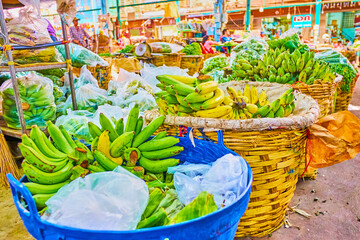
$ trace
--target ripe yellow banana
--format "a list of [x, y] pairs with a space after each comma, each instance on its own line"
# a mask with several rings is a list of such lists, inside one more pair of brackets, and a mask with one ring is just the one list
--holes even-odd
[[210, 109], [206, 110], [201, 110], [196, 112], [196, 116], [198, 117], [209, 118], [216, 118], [221, 117], [225, 115], [230, 113], [232, 111], [232, 107], [231, 106], [223, 105], [222, 106], [218, 106], [215, 108]]
[[185, 76], [180, 76], [170, 75], [166, 75], [169, 77], [182, 83], [192, 86], [194, 85], [197, 79], [197, 78]]
[[239, 109], [239, 118], [242, 119], [247, 119], [247, 117], [242, 109]]
[[223, 103], [225, 97], [224, 95], [224, 91], [222, 89], [218, 88], [217, 88], [213, 97], [208, 100], [207, 100], [201, 105], [201, 109], [207, 110], [208, 109], [214, 108], [218, 106], [222, 103]]
[[251, 91], [251, 103], [253, 104], [257, 104], [257, 103], [259, 100], [259, 96], [257, 88], [254, 86], [252, 86]]
[[218, 83], [214, 81], [208, 81], [210, 82], [205, 82], [200, 84], [195, 88], [195, 92], [199, 93], [200, 94], [204, 94], [209, 93], [215, 91], [218, 87]]
[[230, 105], [231, 106], [234, 102], [230, 97], [226, 96], [224, 99], [224, 102], [222, 102], [226, 105]]
[[259, 96], [259, 103], [260, 107], [261, 107], [267, 104], [268, 99], [266, 93], [264, 89]]
[[203, 102], [213, 97], [214, 95], [214, 91], [211, 92], [203, 94], [196, 93], [196, 92], [188, 94], [183, 100], [189, 103], [198, 103]]
[[114, 162], [122, 166], [123, 160], [121, 157], [117, 157], [117, 158], [111, 156], [110, 151], [110, 144], [109, 131], [105, 130], [99, 137], [97, 148], [97, 150], [101, 152], [107, 157]]
[[251, 97], [251, 90], [249, 84], [246, 84], [246, 85], [244, 89], [244, 96], [248, 98], [250, 101]]
[[230, 111], [230, 113], [225, 115], [220, 118], [224, 119], [232, 119], [232, 117], [234, 113], [233, 111]]
[[244, 110], [243, 108], [243, 111], [246, 117], [246, 119], [250, 119], [253, 118], [253, 115], [249, 110], [245, 108]]
[[236, 91], [233, 87], [227, 87], [227, 89], [226, 89], [229, 95], [232, 100], [236, 100], [238, 96], [237, 92]]
[[247, 104], [246, 106], [246, 110], [252, 114], [253, 114], [257, 113], [258, 109], [257, 105], [253, 104]]
[[237, 94], [239, 97], [244, 95], [242, 93], [240, 89], [237, 93]]

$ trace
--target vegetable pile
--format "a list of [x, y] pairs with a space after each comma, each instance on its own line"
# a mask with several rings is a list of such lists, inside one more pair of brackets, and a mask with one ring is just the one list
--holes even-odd
[[186, 54], [187, 55], [200, 55], [202, 54], [202, 50], [200, 45], [201, 44], [194, 42], [189, 45], [187, 45], [183, 48], [182, 52]]

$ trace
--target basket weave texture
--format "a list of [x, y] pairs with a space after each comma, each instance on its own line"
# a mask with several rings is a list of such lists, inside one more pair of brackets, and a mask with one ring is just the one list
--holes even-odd
[[[194, 136], [200, 138], [206, 137], [212, 140], [217, 141], [216, 129], [221, 129], [223, 133], [224, 144], [230, 149], [236, 152], [246, 159], [253, 171], [253, 182], [249, 205], [244, 215], [241, 219], [237, 230], [236, 237], [249, 236], [264, 236], [272, 232], [281, 226], [289, 203], [294, 194], [295, 187], [298, 180], [299, 166], [300, 162], [305, 162], [305, 155], [307, 135], [307, 127], [315, 122], [319, 114], [319, 108], [315, 101], [308, 96], [298, 93], [296, 94], [298, 101], [307, 101], [309, 104], [303, 109], [295, 109], [295, 112], [302, 113], [301, 116], [293, 116], [288, 118], [266, 119], [233, 120], [213, 119], [209, 119], [189, 117], [184, 117], [166, 116], [165, 125], [159, 131], [167, 130], [168, 134], [176, 136], [179, 132], [180, 126], [185, 126], [198, 128], [205, 127], [203, 135], [195, 130]], [[262, 88], [269, 92], [274, 91], [279, 88], [286, 88], [286, 86], [277, 84], [252, 82], [248, 83]], [[145, 112], [145, 121], [148, 122], [160, 115], [153, 110]], [[230, 83], [237, 89], [242, 87], [247, 83], [241, 82]], [[282, 123], [284, 127], [274, 125], [273, 121]], [[250, 122], [254, 122], [261, 121], [263, 125], [255, 123], [253, 124], [245, 124]], [[229, 83], [220, 85], [221, 88], [226, 87]], [[304, 118], [309, 118], [309, 121], [305, 121]], [[267, 125], [266, 129], [261, 128]]]
[[176, 53], [171, 53], [167, 54], [157, 55], [152, 55], [151, 59], [151, 63], [157, 67], [163, 66], [164, 65], [169, 66], [180, 67], [180, 61], [181, 63], [180, 55]]
[[188, 73], [189, 75], [193, 75], [201, 70], [203, 62], [203, 56], [199, 55], [192, 55], [186, 56], [188, 55], [182, 55], [181, 58], [180, 68], [189, 70]]
[[110, 81], [112, 77], [111, 72], [111, 65], [105, 67], [98, 65], [95, 67], [87, 67], [91, 73], [97, 80], [100, 88], [107, 90], [108, 88], [109, 81]]
[[320, 118], [324, 117], [332, 113], [333, 109], [334, 99], [336, 87], [336, 83], [324, 83], [318, 80], [316, 80], [314, 84], [310, 85], [306, 85], [305, 83], [299, 83], [292, 85], [293, 88], [300, 91], [300, 92], [309, 96], [310, 96], [317, 101], [320, 108]]
[[335, 112], [344, 111], [348, 110], [349, 105], [352, 98], [354, 89], [356, 84], [357, 78], [356, 76], [351, 83], [350, 86], [350, 91], [348, 92], [342, 91], [339, 84], [337, 88], [337, 93], [335, 101]]

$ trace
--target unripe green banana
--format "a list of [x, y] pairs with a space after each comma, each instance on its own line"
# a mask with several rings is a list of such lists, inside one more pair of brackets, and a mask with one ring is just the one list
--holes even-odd
[[291, 104], [294, 100], [294, 93], [293, 92], [291, 93], [287, 96], [286, 103], [287, 105]]
[[198, 103], [203, 102], [213, 97], [214, 96], [214, 92], [207, 93], [205, 94], [201, 94], [194, 92], [189, 94], [185, 97], [184, 101], [190, 103]]
[[70, 182], [71, 181], [66, 181], [60, 183], [51, 185], [47, 185], [31, 182], [25, 182], [23, 183], [28, 189], [31, 193], [32, 195], [39, 194], [44, 194], [55, 193], [62, 187]]
[[[118, 135], [113, 125], [112, 121], [111, 121], [102, 113], [101, 112], [99, 118], [100, 124], [103, 130], [108, 130], [109, 132], [110, 141], [114, 141], [118, 136]], [[136, 126], [136, 122], [135, 120], [135, 124]]]
[[282, 106], [281, 105], [274, 115], [275, 117], [279, 117], [280, 118], [284, 117], [285, 111], [284, 112], [284, 107]]
[[144, 128], [134, 139], [132, 145], [132, 147], [136, 147], [135, 148], [139, 146], [149, 138], [163, 123], [165, 119], [165, 116], [160, 116], [149, 123], [149, 125]]
[[174, 146], [164, 149], [158, 150], [146, 152], [143, 151], [141, 154], [146, 158], [151, 159], [162, 159], [171, 157], [176, 155], [180, 153], [184, 148], [182, 147]]
[[274, 118], [275, 115], [273, 111], [270, 110], [268, 114], [267, 113], [266, 118]]
[[143, 125], [143, 118], [144, 117], [140, 116], [137, 121], [135, 131], [135, 135], [137, 135], [141, 132]]
[[[21, 138], [22, 140], [22, 144], [23, 144], [34, 149], [41, 158], [50, 158], [42, 153], [33, 140], [25, 134], [23, 134]], [[56, 162], [62, 161], [67, 158], [66, 156], [62, 158], [51, 158], [51, 161]]]
[[136, 127], [137, 120], [139, 116], [139, 108], [138, 104], [134, 104], [136, 105], [130, 110], [127, 121], [126, 126], [124, 132], [131, 132], [135, 131]]
[[178, 143], [179, 143], [179, 139], [174, 137], [163, 137], [165, 138], [157, 139], [153, 139], [142, 144], [137, 148], [142, 152], [147, 151], [147, 152], [152, 151], [159, 150], [168, 148], [173, 146]]
[[265, 105], [261, 107], [260, 107], [257, 112], [256, 115], [258, 115], [262, 117], [265, 117], [270, 111], [270, 105]]
[[178, 165], [179, 161], [178, 159], [171, 159], [173, 158], [162, 160], [155, 160], [153, 161], [146, 158], [142, 156], [139, 160], [139, 165], [143, 167], [146, 171], [154, 173], [162, 173], [167, 171], [168, 167], [172, 167]]
[[176, 94], [177, 95], [175, 95], [178, 102], [181, 106], [188, 107], [188, 103], [184, 101], [184, 98], [187, 96], [184, 96]]
[[153, 213], [158, 207], [161, 201], [165, 198], [166, 194], [161, 190], [159, 188], [155, 188], [150, 194], [148, 203], [142, 215], [142, 219], [145, 219], [151, 216]]
[[89, 132], [93, 138], [95, 138], [100, 136], [102, 132], [101, 130], [98, 126], [91, 122], [88, 123]]
[[73, 149], [75, 149], [77, 147], [72, 138], [63, 126], [64, 125], [60, 125], [59, 128], [61, 132], [69, 144], [72, 148]]
[[110, 153], [112, 157], [120, 157], [122, 153], [124, 147], [131, 143], [134, 137], [135, 133], [136, 132], [126, 132], [120, 136], [113, 141], [110, 146]]
[[271, 111], [275, 113], [279, 108], [280, 106], [280, 101], [281, 100], [277, 99], [275, 101], [271, 103], [270, 108]]
[[115, 130], [118, 135], [119, 136], [123, 134], [124, 132], [124, 125], [123, 118], [122, 118], [118, 120], [115, 126]]
[[74, 150], [67, 141], [64, 136], [61, 132], [59, 128], [54, 124], [50, 121], [46, 121], [48, 122], [46, 123], [48, 127], [47, 129], [49, 133], [49, 134], [54, 142], [54, 143], [58, 150], [68, 154], [74, 151]]
[[163, 131], [159, 133], [152, 139], [156, 140], [154, 139], [160, 139], [166, 137], [167, 133], [166, 131]]
[[118, 166], [120, 166], [107, 157], [101, 152], [97, 150], [94, 151], [94, 156], [96, 160], [104, 169], [108, 171], [112, 171]]
[[51, 197], [55, 195], [55, 193], [51, 193], [49, 194], [35, 194], [33, 197], [34, 200], [36, 205], [37, 209], [40, 210], [46, 207], [46, 204], [45, 204], [47, 200], [51, 198]]
[[65, 167], [58, 171], [54, 173], [47, 173], [40, 170], [30, 164], [25, 160], [24, 160], [22, 164], [23, 169], [25, 174], [30, 181], [41, 184], [46, 184], [50, 185], [51, 184], [55, 184], [63, 182], [69, 179], [71, 175], [71, 171], [70, 171], [73, 166], [73, 165], [69, 160], [68, 162], [65, 166]]
[[286, 105], [284, 109], [284, 117], [288, 117], [292, 112], [292, 107], [290, 105]]
[[177, 104], [179, 103], [177, 99], [174, 95], [168, 94], [169, 95], [165, 95], [160, 98], [168, 103], [166, 104]]

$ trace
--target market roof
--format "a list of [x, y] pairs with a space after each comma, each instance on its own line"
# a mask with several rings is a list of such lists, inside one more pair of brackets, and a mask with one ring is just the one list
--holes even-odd
[[3, 7], [4, 9], [8, 9], [13, 8], [25, 6], [22, 3], [16, 0], [2, 0]]

